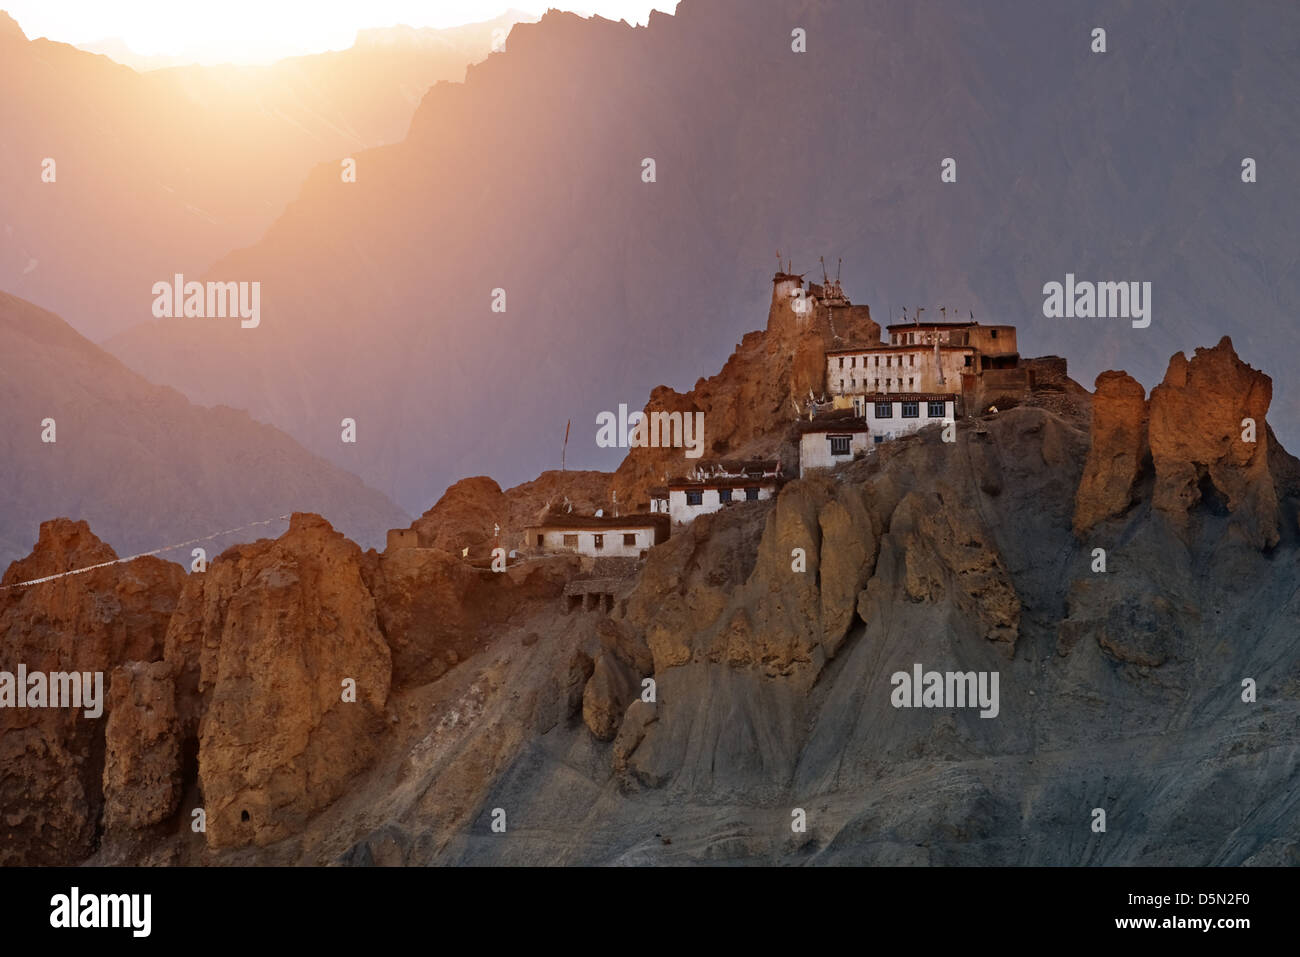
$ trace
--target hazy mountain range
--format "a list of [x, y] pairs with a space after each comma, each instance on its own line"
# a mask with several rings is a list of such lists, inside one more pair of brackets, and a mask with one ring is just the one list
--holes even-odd
[[[350, 49], [283, 60], [268, 66], [188, 66], [143, 73], [64, 43], [28, 39], [14, 19], [0, 15], [0, 288], [58, 312], [93, 340], [151, 318], [151, 284], [177, 272], [198, 273], [231, 249], [255, 242], [295, 195], [312, 164], [403, 139], [416, 106], [432, 83], [462, 77], [467, 64], [489, 55], [494, 31], [507, 29], [521, 14], [448, 30], [364, 30]], [[54, 159], [54, 183], [42, 181], [43, 161]]]
[[[279, 429], [253, 421], [242, 409], [196, 407], [173, 389], [150, 384], [68, 326], [60, 318], [18, 298], [0, 292], [0, 351], [6, 373], [0, 377], [0, 567], [29, 552], [42, 522], [61, 515], [93, 521], [123, 557], [288, 514], [306, 500], [366, 544], [382, 546], [385, 529], [410, 522], [390, 500], [364, 485], [357, 477], [308, 452]], [[277, 522], [201, 543], [210, 559], [231, 543], [278, 535], [287, 523]], [[165, 558], [189, 565], [190, 548], [166, 553]]]
[[[129, 330], [107, 344], [130, 365], [202, 402], [230, 402], [286, 429], [315, 452], [344, 462], [336, 433], [341, 416], [357, 417], [367, 451], [362, 476], [412, 510], [426, 506], [457, 476], [486, 473], [510, 483], [557, 465], [566, 420], [575, 421], [569, 464], [612, 468], [624, 452], [594, 447], [596, 412], [640, 405], [656, 383], [683, 388], [715, 368], [763, 312], [778, 248], [816, 278], [818, 254], [843, 263], [845, 290], [884, 323], [906, 306], [1019, 325], [1022, 353], [1068, 355], [1074, 377], [1087, 384], [1101, 368], [1124, 367], [1151, 386], [1171, 353], [1230, 333], [1243, 358], [1256, 363], [1300, 343], [1290, 312], [1300, 292], [1290, 218], [1297, 205], [1298, 9], [1280, 2], [1189, 9], [1178, 2], [971, 5], [951, 0], [918, 4], [685, 0], [673, 16], [654, 14], [644, 29], [556, 12], [512, 30], [506, 51], [470, 68], [464, 84], [440, 83], [425, 96], [404, 142], [358, 154], [359, 182], [342, 183], [336, 159], [315, 167], [298, 197], [258, 243], [222, 259], [207, 277], [263, 282], [264, 320], [255, 332], [217, 322], [164, 320]], [[1152, 321], [1044, 318], [1042, 285], [1071, 273], [1084, 280], [1152, 282]], [[1278, 380], [1278, 435], [1289, 441], [1299, 392]], [[1242, 183], [1241, 160], [1257, 160], [1258, 183]], [[941, 160], [956, 159], [957, 182], [941, 183]], [[1096, 26], [1107, 29], [1107, 53], [1090, 51]], [[806, 30], [807, 53], [791, 52], [793, 28]], [[656, 160], [656, 183], [642, 182], [644, 158]], [[492, 311], [493, 289], [506, 290], [506, 313]]]

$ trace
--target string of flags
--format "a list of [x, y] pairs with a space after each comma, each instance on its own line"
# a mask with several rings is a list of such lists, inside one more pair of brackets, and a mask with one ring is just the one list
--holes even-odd
[[0, 586], [0, 590], [19, 588], [47, 582], [69, 576], [83, 573], [117, 564], [126, 563], [136, 559], [155, 555], [168, 551], [192, 545], [256, 527], [269, 525], [277, 521], [287, 521], [291, 515], [284, 515], [273, 518], [254, 522], [241, 526], [171, 545], [164, 546], [152, 550], [81, 568], [54, 574], [37, 579]]

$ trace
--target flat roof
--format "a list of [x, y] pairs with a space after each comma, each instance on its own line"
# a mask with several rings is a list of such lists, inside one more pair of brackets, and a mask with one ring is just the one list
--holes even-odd
[[854, 393], [855, 396], [871, 402], [888, 401], [956, 401], [956, 393]]
[[843, 420], [824, 422], [815, 421], [802, 423], [799, 430], [801, 434], [833, 433], [853, 434], [868, 433], [872, 430], [864, 419], [859, 418], [847, 422]]
[[976, 321], [965, 321], [953, 322], [937, 321], [931, 322], [927, 321], [918, 323], [910, 322], [891, 324], [885, 327], [889, 330], [916, 329], [948, 329], [977, 327], [1003, 329], [1016, 327], [1012, 324], [989, 324]]
[[765, 477], [728, 477], [706, 478], [702, 480], [674, 480], [667, 485], [668, 490], [738, 488], [776, 486], [784, 480], [774, 476]]
[[774, 471], [779, 464], [779, 459], [750, 459], [746, 460], [734, 459], [715, 459], [713, 460], [703, 460], [698, 467], [702, 469], [716, 467], [731, 472], [756, 471]]
[[[913, 343], [915, 344], [892, 345], [884, 344], [841, 348], [826, 350], [826, 356], [886, 352], [892, 353], [901, 352], [931, 351], [934, 347], [934, 343]], [[940, 350], [964, 351], [975, 351], [975, 347], [967, 345], [958, 345], [939, 343]]]
[[594, 516], [571, 514], [555, 516], [525, 526], [525, 531], [542, 529], [569, 530], [589, 530], [654, 528], [667, 522], [669, 517], [665, 514], [644, 512], [625, 516]]
[[812, 420], [802, 419], [797, 423], [797, 430], [802, 433], [824, 431], [855, 432], [860, 431], [869, 431], [869, 427], [865, 417], [856, 415], [851, 408], [843, 408], [826, 411], [816, 415]]

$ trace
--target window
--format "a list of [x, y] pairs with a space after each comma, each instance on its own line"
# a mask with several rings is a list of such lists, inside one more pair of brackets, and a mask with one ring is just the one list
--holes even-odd
[[881, 444], [883, 441], [883, 435], [874, 435], [873, 440], [874, 444]]
[[759, 499], [759, 489], [755, 487], [750, 487], [745, 489], [746, 501], [755, 501]]
[[942, 401], [928, 401], [928, 418], [944, 418], [946, 403]]
[[850, 367], [854, 369], [856, 362], [856, 357], [850, 357]]
[[566, 547], [570, 547], [574, 548], [578, 547], [578, 534], [563, 534], [563, 545]]
[[908, 381], [908, 386], [910, 390], [914, 387], [914, 378], [909, 376]]
[[994, 328], [991, 332], [991, 339], [998, 339], [998, 330]]
[[887, 356], [886, 359], [886, 366], [891, 368], [892, 364], [892, 356]]
[[729, 488], [719, 489], [718, 493], [720, 502], [726, 503], [732, 501], [732, 490]]
[[594, 545], [596, 549], [603, 549], [603, 534], [594, 534]]
[[852, 378], [850, 380], [850, 388], [852, 389], [856, 389], [856, 380]]
[[832, 456], [846, 456], [850, 454], [850, 436], [844, 435], [829, 436]]
[[686, 494], [687, 502], [687, 506], [698, 506], [702, 505], [702, 490], [688, 490]]
[[909, 355], [908, 360], [909, 358], [909, 366], [915, 366], [915, 355]]
[[843, 368], [843, 357], [839, 357], [838, 364], [838, 368]]
[[536, 537], [536, 544], [540, 547], [544, 545], [544, 535], [539, 533]]
[[965, 357], [964, 366], [968, 367], [972, 366], [972, 358], [969, 354]]
[[[862, 404], [861, 400], [855, 398], [853, 402], [854, 415], [859, 418], [862, 414]], [[865, 381], [864, 383], [864, 389], [865, 387]]]
[[623, 533], [623, 544], [626, 546], [635, 546], [637, 543], [637, 537], [636, 533]]
[[904, 401], [900, 404], [902, 405], [901, 417], [906, 418], [919, 418], [919, 401]]
[[893, 404], [890, 402], [875, 402], [875, 416], [877, 419], [888, 418], [892, 418], [892, 412]]
[[844, 379], [840, 379], [840, 392], [843, 393], [844, 391]]
[[878, 355], [874, 357], [874, 365], [878, 368], [880, 364], [879, 361], [879, 357]]

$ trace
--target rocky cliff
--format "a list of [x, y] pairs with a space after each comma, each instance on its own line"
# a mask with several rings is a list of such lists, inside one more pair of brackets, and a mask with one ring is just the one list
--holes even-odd
[[[1227, 342], [1174, 362], [1150, 400], [1124, 375], [1102, 377], [1094, 410], [1025, 406], [960, 423], [950, 443], [936, 427], [883, 446], [867, 459], [786, 486], [778, 497], [700, 518], [653, 552], [610, 612], [563, 613], [558, 598], [575, 565], [527, 562], [495, 575], [434, 547], [363, 553], [318, 518], [298, 515], [282, 538], [231, 549], [181, 585], [175, 565], [151, 564], [157, 606], [144, 629], [114, 630], [127, 605], [97, 626], [77, 616], [121, 592], [128, 566], [5, 597], [0, 640], [32, 657], [69, 647], [77, 630], [138, 636], [130, 646], [106, 645], [102, 663], [115, 668], [102, 760], [93, 736], [64, 735], [57, 755], [26, 746], [6, 761], [5, 821], [25, 821], [6, 842], [7, 861], [422, 864], [442, 863], [1298, 864], [1300, 769], [1293, 732], [1300, 715], [1295, 577], [1300, 567], [1300, 464], [1277, 445], [1268, 427], [1266, 378], [1238, 361]], [[997, 679], [993, 699], [901, 708], [895, 678], [917, 668]], [[81, 529], [10, 569], [11, 578], [108, 554]], [[1250, 414], [1265, 445], [1238, 451], [1240, 419]], [[356, 701], [341, 699], [344, 678], [356, 678]], [[206, 809], [206, 833], [192, 830], [194, 809]], [[1092, 831], [1095, 808], [1107, 812], [1106, 833]]]
[[[184, 578], [181, 567], [149, 556], [20, 589], [5, 586], [117, 560], [115, 551], [92, 534], [86, 523], [60, 519], [41, 523], [39, 539], [29, 556], [11, 564], [0, 583], [0, 672], [15, 676], [22, 665], [28, 673], [78, 672], [85, 676], [100, 674], [102, 714], [88, 718], [85, 708], [17, 707], [11, 699], [0, 711], [0, 819], [3, 823], [0, 864], [56, 864], [82, 860], [94, 850], [105, 793], [100, 778], [119, 774], [106, 769], [106, 721], [117, 713], [126, 678], [115, 669], [128, 662], [159, 660]], [[108, 747], [107, 763], [114, 766], [114, 752]]]

